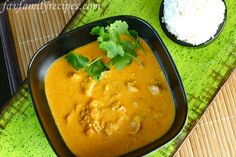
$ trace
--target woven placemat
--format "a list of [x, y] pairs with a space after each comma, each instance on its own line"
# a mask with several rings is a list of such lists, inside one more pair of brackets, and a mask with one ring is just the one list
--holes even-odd
[[211, 104], [208, 110], [201, 119], [195, 127], [190, 135], [185, 141], [175, 155], [175, 157], [232, 157], [236, 157], [236, 70], [234, 70], [230, 77], [220, 91]]
[[[236, 97], [236, 89], [232, 82], [236, 82], [235, 77], [233, 77], [227, 82], [231, 82], [230, 87], [225, 87], [212, 104], [212, 106], [199, 123], [195, 128], [193, 132], [180, 149], [176, 155], [177, 156], [235, 156], [234, 148], [236, 148], [235, 141], [236, 141], [234, 132], [236, 131], [235, 120], [235, 114], [236, 114], [234, 97]], [[67, 14], [69, 15], [62, 14], [63, 11], [55, 11], [52, 15], [52, 11], [42, 14], [34, 10], [29, 10], [25, 9], [21, 11], [20, 15], [14, 15], [18, 13], [13, 10], [10, 11], [9, 15], [11, 23], [13, 30], [14, 38], [17, 49], [17, 53], [18, 59], [21, 65], [21, 73], [24, 78], [27, 67], [27, 63], [32, 55], [38, 48], [49, 40], [55, 37], [60, 31], [69, 19], [69, 17], [73, 14], [74, 10]], [[23, 114], [27, 109], [23, 107], [20, 109]], [[218, 74], [212, 73], [213, 77], [218, 77]], [[61, 4], [66, 1], [60, 1]], [[30, 15], [34, 15], [33, 19]], [[46, 19], [50, 19], [46, 21], [42, 21]], [[74, 0], [69, 2], [74, 3]], [[56, 17], [58, 17], [55, 22]]]
[[[39, 5], [41, 9], [30, 9], [31, 6], [22, 7], [21, 9], [9, 9], [8, 14], [11, 27], [13, 33], [13, 37], [16, 49], [17, 56], [23, 80], [25, 79], [29, 62], [34, 53], [44, 44], [58, 36], [59, 33], [61, 32], [72, 16], [76, 11], [78, 5], [79, 7], [83, 0], [52, 0], [47, 2], [36, 4], [31, 4], [35, 6], [35, 8]], [[57, 4], [54, 6], [64, 6], [64, 7], [53, 9], [46, 9], [45, 5], [50, 6], [52, 4]], [[64, 8], [69, 4], [72, 6], [76, 6], [68, 9]]]

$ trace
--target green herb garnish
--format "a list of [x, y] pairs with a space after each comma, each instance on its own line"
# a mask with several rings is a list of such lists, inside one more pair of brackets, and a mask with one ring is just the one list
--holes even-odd
[[100, 79], [102, 73], [105, 71], [109, 70], [109, 67], [107, 65], [102, 62], [103, 61], [99, 59], [99, 61], [98, 59], [95, 63], [94, 61], [93, 64], [89, 65], [86, 69], [87, 73], [94, 79], [96, 80]]
[[[79, 54], [74, 53], [73, 51], [67, 54], [66, 57], [67, 62], [73, 66], [76, 70], [81, 70], [79, 69], [85, 68], [89, 76], [96, 80], [100, 79], [103, 72], [109, 70], [109, 65], [111, 64], [116, 68], [119, 70], [125, 69], [124, 68], [133, 62], [131, 61], [135, 60], [142, 67], [142, 63], [138, 60], [137, 55], [135, 49], [140, 48], [142, 48], [139, 41], [138, 34], [135, 30], [128, 30], [128, 25], [126, 22], [118, 20], [106, 27], [102, 27], [98, 26], [94, 27], [91, 32], [91, 35], [97, 35], [98, 37], [97, 39], [99, 43], [99, 48], [100, 48], [105, 51], [105, 52], [104, 56], [99, 57], [93, 61], [89, 63], [89, 59]], [[129, 36], [129, 40], [121, 40], [121, 35], [125, 35]], [[101, 59], [103, 58], [106, 57], [111, 60], [107, 63], [109, 64], [104, 63]]]
[[66, 59], [68, 63], [72, 65], [76, 70], [80, 70], [84, 68], [88, 74], [90, 76], [94, 79], [96, 80], [100, 79], [102, 72], [109, 70], [109, 66], [108, 66], [102, 62], [102, 60], [101, 59], [105, 56], [102, 56], [91, 62], [89, 62], [89, 59], [79, 54], [76, 54], [76, 53], [72, 51], [66, 55]]
[[88, 65], [89, 59], [81, 55], [73, 53], [74, 52], [71, 52], [67, 54], [66, 57], [67, 62], [71, 64], [76, 70], [80, 70], [82, 68], [86, 67]]

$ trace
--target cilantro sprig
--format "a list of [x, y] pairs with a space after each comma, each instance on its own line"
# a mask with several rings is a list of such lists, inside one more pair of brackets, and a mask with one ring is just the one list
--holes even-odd
[[[136, 48], [142, 48], [139, 41], [138, 33], [134, 30], [128, 30], [128, 24], [124, 21], [118, 20], [106, 27], [98, 26], [94, 27], [91, 31], [91, 35], [95, 35], [98, 36], [97, 40], [99, 43], [99, 48], [103, 50], [105, 54], [90, 62], [88, 58], [82, 55], [74, 53], [73, 51], [67, 54], [66, 57], [67, 62], [77, 70], [86, 69], [87, 74], [96, 80], [100, 79], [103, 72], [109, 70], [110, 64], [120, 71], [130, 64], [131, 64], [134, 59], [140, 66], [143, 66], [141, 62], [137, 57]], [[104, 63], [101, 59], [105, 57], [111, 60], [107, 63]], [[122, 36], [128, 36], [128, 39], [124, 40], [121, 39]]]
[[84, 68], [88, 74], [90, 76], [94, 79], [96, 80], [100, 79], [101, 74], [105, 71], [109, 70], [109, 68], [106, 64], [105, 65], [101, 59], [105, 56], [102, 56], [91, 62], [90, 63], [88, 58], [76, 53], [72, 51], [66, 55], [66, 58], [67, 62], [77, 70], [80, 70]]

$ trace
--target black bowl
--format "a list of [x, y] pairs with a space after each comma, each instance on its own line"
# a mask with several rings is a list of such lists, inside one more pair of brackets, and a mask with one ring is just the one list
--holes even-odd
[[166, 25], [163, 21], [162, 18], [164, 15], [163, 16], [164, 8], [164, 0], [163, 0], [161, 4], [159, 14], [159, 18], [160, 24], [163, 30], [168, 37], [173, 41], [181, 45], [191, 47], [197, 47], [206, 45], [210, 43], [219, 36], [219, 35], [222, 31], [226, 22], [227, 13], [227, 9], [225, 1], [223, 0], [225, 7], [224, 21], [219, 25], [217, 30], [214, 36], [210, 38], [206, 41], [200, 44], [196, 45], [194, 45], [190, 43], [177, 39], [175, 35], [174, 35], [170, 32], [169, 31], [166, 27]]
[[98, 25], [105, 26], [117, 20], [122, 20], [127, 22], [130, 29], [136, 30], [139, 34], [149, 45], [153, 51], [158, 61], [159, 62], [167, 80], [174, 99], [176, 110], [176, 115], [172, 126], [166, 134], [159, 139], [143, 147], [124, 155], [125, 156], [141, 156], [159, 148], [177, 136], [184, 126], [187, 118], [187, 103], [185, 94], [181, 80], [171, 57], [163, 42], [153, 27], [143, 20], [132, 16], [116, 16], [90, 23], [65, 34], [53, 40], [38, 50], [31, 60], [28, 71], [28, 80], [30, 92], [33, 101], [33, 105], [42, 128], [51, 146], [57, 155], [60, 156], [67, 157], [74, 156], [64, 142], [59, 132], [52, 115], [45, 95], [44, 84], [44, 79], [48, 69], [55, 60], [71, 50], [96, 40], [96, 37], [90, 35], [90, 32], [93, 27]]

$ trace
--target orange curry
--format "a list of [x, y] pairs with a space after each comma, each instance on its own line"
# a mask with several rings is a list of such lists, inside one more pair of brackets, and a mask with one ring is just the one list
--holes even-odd
[[[133, 62], [122, 70], [118, 70], [111, 66], [110, 71], [103, 72], [102, 79], [96, 81], [89, 77], [84, 70], [77, 71], [67, 63], [64, 56], [56, 60], [51, 66], [47, 73], [45, 80], [45, 91], [49, 105], [57, 126], [65, 142], [72, 152], [77, 156], [88, 156], [95, 157], [116, 156], [121, 155], [141, 147], [159, 138], [165, 134], [171, 126], [174, 120], [175, 114], [175, 109], [173, 99], [164, 75], [152, 51], [148, 45], [144, 40], [140, 40], [143, 50], [137, 50], [138, 58], [144, 65], [142, 68], [137, 62]], [[84, 55], [92, 60], [105, 53], [98, 47], [98, 42], [92, 42], [75, 50], [75, 52]]]

